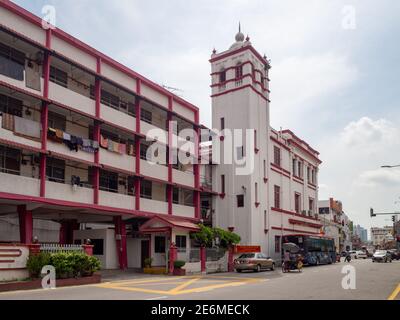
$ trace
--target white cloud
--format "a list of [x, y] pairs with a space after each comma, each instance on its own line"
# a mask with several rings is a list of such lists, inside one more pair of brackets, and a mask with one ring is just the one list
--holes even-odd
[[281, 120], [285, 124], [285, 119], [288, 113], [293, 114], [303, 114], [312, 104], [316, 100], [321, 98], [328, 99], [337, 95], [342, 90], [354, 83], [359, 78], [359, 72], [355, 66], [344, 56], [329, 52], [324, 54], [309, 56], [294, 56], [286, 58], [279, 63], [273, 66], [271, 70], [271, 77], [273, 80], [271, 84], [271, 98], [273, 107], [272, 111], [277, 118], [272, 121]]
[[350, 146], [363, 146], [370, 145], [378, 143], [397, 143], [400, 139], [400, 131], [389, 121], [385, 119], [380, 119], [375, 121], [367, 117], [363, 117], [357, 121], [353, 121], [346, 126], [343, 131], [341, 135], [342, 138], [345, 143]]
[[396, 187], [400, 186], [400, 170], [396, 170], [394, 169], [390, 170], [384, 169], [377, 169], [375, 170], [366, 171], [361, 173], [355, 183], [357, 185], [364, 187]]

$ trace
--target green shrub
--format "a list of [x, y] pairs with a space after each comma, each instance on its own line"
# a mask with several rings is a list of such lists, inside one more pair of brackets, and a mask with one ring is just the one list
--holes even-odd
[[144, 259], [144, 263], [145, 267], [149, 268], [151, 267], [153, 262], [153, 258], [149, 258], [151, 257]]
[[100, 270], [101, 266], [100, 260], [96, 257], [92, 256], [84, 255], [85, 257], [83, 263], [80, 267], [80, 272], [82, 276], [91, 275], [93, 275], [93, 273]]
[[55, 253], [51, 254], [51, 265], [55, 267], [56, 273], [56, 277], [59, 278], [68, 278], [73, 276], [74, 274], [74, 260], [71, 253], [70, 253], [58, 252], [60, 253]]
[[179, 269], [183, 267], [186, 263], [186, 262], [181, 260], [178, 260], [174, 261], [174, 267]]
[[50, 265], [51, 257], [50, 253], [46, 253], [42, 252], [37, 255], [30, 255], [27, 261], [27, 268], [31, 277], [34, 278], [38, 278], [40, 277], [42, 268], [47, 265]]

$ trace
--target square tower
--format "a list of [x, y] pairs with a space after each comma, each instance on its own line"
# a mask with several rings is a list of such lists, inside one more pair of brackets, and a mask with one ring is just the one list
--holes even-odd
[[[269, 80], [268, 75], [270, 64], [266, 57], [262, 57], [253, 47], [249, 38], [245, 38], [239, 28], [239, 32], [235, 38], [235, 43], [226, 51], [218, 53], [214, 50], [210, 60], [212, 71], [211, 75], [212, 101], [212, 127], [220, 131], [220, 164], [214, 168], [213, 187], [222, 194], [216, 201], [216, 218], [215, 224], [220, 227], [234, 231], [241, 236], [241, 245], [261, 245], [263, 250], [267, 248], [268, 194], [268, 167], [269, 161], [268, 142], [270, 122], [269, 109]], [[251, 169], [245, 174], [237, 172], [243, 166], [242, 161], [252, 162]], [[230, 153], [232, 157], [231, 161], [223, 156]], [[254, 136], [248, 134], [247, 129], [253, 129]]]

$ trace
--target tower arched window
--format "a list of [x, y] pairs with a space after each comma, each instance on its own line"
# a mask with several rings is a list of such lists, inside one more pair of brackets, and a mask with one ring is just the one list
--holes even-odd
[[221, 70], [219, 74], [219, 81], [220, 83], [224, 83], [226, 80], [226, 70]]
[[236, 66], [235, 71], [235, 78], [238, 79], [242, 78], [243, 74], [243, 65], [240, 63]]

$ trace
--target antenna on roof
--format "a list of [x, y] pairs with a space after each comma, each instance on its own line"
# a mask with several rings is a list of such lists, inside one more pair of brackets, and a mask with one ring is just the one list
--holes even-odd
[[163, 88], [168, 90], [169, 91], [170, 91], [175, 94], [179, 96], [176, 92], [185, 92], [181, 89], [172, 87], [162, 84], [162, 86]]

